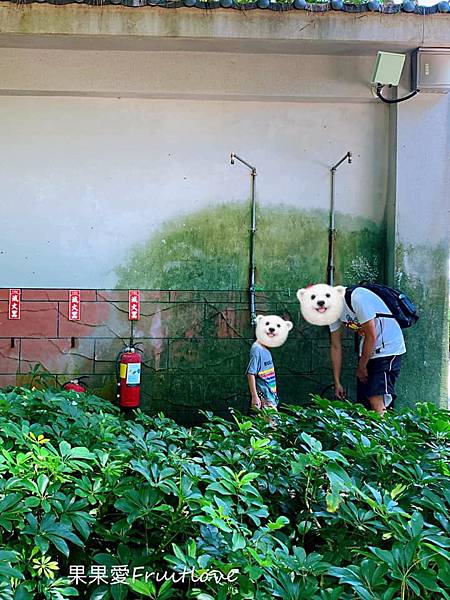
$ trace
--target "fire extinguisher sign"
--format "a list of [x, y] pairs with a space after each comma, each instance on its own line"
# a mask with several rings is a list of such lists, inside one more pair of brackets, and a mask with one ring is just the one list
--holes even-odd
[[76, 321], [80, 320], [81, 315], [80, 298], [80, 290], [69, 290], [69, 320]]
[[8, 316], [8, 318], [12, 320], [16, 320], [20, 319], [21, 315], [20, 297], [21, 293], [21, 289], [10, 289], [9, 292]]
[[127, 365], [126, 382], [127, 385], [140, 385], [141, 367], [141, 363], [131, 363]]
[[129, 290], [129, 320], [138, 320], [140, 317], [140, 290]]

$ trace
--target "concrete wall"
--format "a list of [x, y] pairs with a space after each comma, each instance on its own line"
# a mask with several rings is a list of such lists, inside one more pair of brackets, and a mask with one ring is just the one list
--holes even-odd
[[[210, 210], [208, 218], [220, 221], [224, 216], [221, 205], [241, 202], [241, 221], [236, 243], [248, 247], [248, 219], [249, 177], [245, 167], [229, 164], [229, 153], [237, 152], [258, 166], [257, 195], [262, 217], [268, 214], [281, 221], [286, 208], [302, 216], [318, 210], [327, 215], [330, 199], [329, 167], [349, 149], [354, 153], [354, 165], [339, 170], [336, 201], [338, 211], [351, 217], [351, 228], [361, 229], [354, 219], [361, 218], [377, 228], [383, 222], [387, 180], [387, 111], [377, 103], [361, 102], [364, 77], [369, 68], [368, 60], [345, 57], [256, 56], [183, 53], [84, 52], [1, 50], [0, 57], [1, 86], [12, 95], [0, 97], [0, 119], [4, 139], [0, 152], [3, 169], [0, 178], [5, 201], [4, 217], [7, 225], [2, 234], [0, 261], [0, 285], [24, 287], [114, 287], [118, 282], [118, 270], [126, 264], [137, 244], [151, 244], [163, 227], [173, 222], [182, 236], [183, 219]], [[219, 240], [208, 240], [198, 261], [207, 263], [226, 249], [234, 233], [223, 222]], [[165, 286], [162, 281], [143, 280], [140, 274], [125, 283], [143, 287], [184, 287], [186, 282], [172, 279]], [[294, 269], [277, 285], [293, 288], [304, 283], [302, 270]], [[297, 247], [298, 259], [307, 264], [312, 248]], [[226, 287], [246, 287], [246, 276], [233, 282], [226, 276]], [[217, 272], [213, 280], [202, 282], [202, 288], [222, 287]], [[321, 244], [327, 225], [318, 225], [316, 244]], [[296, 238], [298, 232], [279, 230], [278, 236]], [[274, 287], [269, 272], [263, 286]], [[149, 96], [144, 98], [122, 98], [123, 94]], [[257, 244], [264, 246], [264, 233], [259, 234]], [[189, 89], [187, 99], [178, 99]], [[153, 98], [162, 94], [170, 96], [164, 99]], [[341, 102], [329, 102], [337, 95]], [[227, 100], [238, 97], [248, 101]]]
[[[141, 319], [133, 324], [133, 336], [144, 352], [141, 395], [142, 409], [154, 413], [161, 411], [186, 424], [200, 420], [199, 410], [211, 410], [225, 416], [230, 407], [246, 412], [248, 408], [248, 392], [244, 373], [254, 336], [249, 321], [247, 292], [243, 291], [213, 291], [193, 292], [171, 291], [142, 291], [141, 296]], [[114, 373], [116, 356], [131, 335], [131, 324], [128, 320], [128, 292], [117, 290], [83, 290], [81, 294], [81, 321], [68, 321], [68, 290], [26, 290], [22, 291], [22, 317], [20, 321], [7, 321], [7, 290], [0, 290], [0, 386], [27, 383], [37, 385], [42, 374], [46, 383], [61, 384], [80, 374], [88, 375], [89, 390], [115, 402], [116, 391]], [[319, 394], [330, 382], [330, 371], [326, 368], [328, 357], [328, 342], [325, 333], [300, 321], [297, 298], [285, 292], [261, 292], [256, 295], [259, 310], [282, 315], [293, 320], [296, 325], [286, 344], [273, 352], [277, 364], [278, 387], [283, 403], [305, 403], [311, 393]], [[351, 340], [348, 339], [343, 381], [352, 386], [352, 363]]]
[[[110, 49], [119, 45], [123, 48], [167, 49], [167, 45], [185, 48], [185, 42], [192, 42], [203, 50], [213, 42], [232, 41], [232, 50], [262, 40], [265, 46], [277, 44], [288, 54], [292, 51], [289, 41], [306, 42], [309, 52], [300, 51], [309, 54], [317, 41], [328, 46], [327, 54], [339, 53], [345, 44], [347, 54], [356, 49], [358, 54], [366, 54], [368, 44], [374, 49], [395, 49], [403, 51], [422, 46], [447, 46], [450, 41], [450, 29], [445, 15], [440, 14], [421, 16], [403, 13], [399, 17], [377, 13], [348, 14], [332, 11], [326, 14], [307, 11], [274, 12], [270, 11], [200, 10], [196, 9], [168, 10], [154, 7], [137, 10], [121, 6], [79, 5], [52, 6], [47, 4], [13, 4], [5, 1], [0, 7], [0, 21], [2, 37], [8, 36], [8, 44], [17, 48], [25, 44], [32, 47], [70, 48], [79, 45], [81, 39], [82, 46], [91, 48], [98, 45]], [[35, 34], [40, 39], [32, 39]]]
[[[330, 166], [349, 150], [354, 153], [353, 165], [342, 165], [337, 174], [337, 282], [348, 284], [364, 278], [380, 279], [385, 271], [415, 292], [435, 285], [431, 269], [439, 265], [435, 316], [427, 322], [434, 335], [422, 344], [433, 361], [431, 371], [423, 360], [424, 385], [419, 389], [410, 384], [416, 361], [409, 363], [402, 374], [405, 387], [401, 402], [438, 401], [444, 372], [445, 283], [442, 264], [446, 253], [441, 214], [445, 196], [445, 182], [439, 178], [448, 149], [445, 135], [440, 135], [435, 176], [431, 181], [416, 174], [422, 164], [411, 156], [424, 139], [433, 148], [434, 114], [447, 119], [448, 104], [442, 97], [439, 110], [430, 100], [395, 115], [374, 99], [367, 84], [371, 74], [373, 57], [224, 52], [157, 52], [0, 49], [1, 179], [5, 209], [0, 254], [1, 287], [119, 288], [205, 290], [200, 299], [191, 297], [172, 321], [173, 330], [143, 330], [151, 375], [147, 380], [146, 401], [149, 408], [167, 410], [180, 417], [211, 402], [221, 411], [230, 399], [242, 399], [246, 354], [251, 337], [244, 293], [231, 299], [227, 290], [245, 289], [247, 283], [250, 178], [244, 166], [228, 164], [232, 150], [256, 165], [258, 210], [257, 259], [258, 310], [285, 314], [295, 321], [295, 331], [288, 351], [278, 357], [281, 389], [287, 401], [301, 401], [330, 382], [327, 332], [303, 327], [294, 293], [297, 288], [326, 277]], [[107, 363], [97, 368], [95, 352], [61, 364], [61, 359], [76, 354], [68, 333], [48, 336], [47, 348], [58, 346], [58, 366], [45, 351], [33, 354], [54, 373], [69, 375], [87, 372], [103, 381], [98, 390], [112, 394], [110, 360], [118, 346], [116, 335], [106, 336]], [[412, 278], [421, 261], [398, 263], [405, 244], [418, 255], [427, 239], [426, 279], [419, 289], [409, 285], [410, 279], [398, 279], [401, 271]], [[115, 331], [115, 318], [108, 309], [98, 322], [87, 324], [82, 343], [92, 349], [108, 329]], [[23, 374], [30, 363], [29, 354], [8, 356], [11, 332], [0, 316], [0, 333], [6, 354]], [[421, 232], [424, 192], [436, 195], [426, 232]], [[29, 346], [27, 331], [17, 332], [20, 350]], [[224, 316], [230, 313], [233, 333], [224, 333]], [[151, 354], [157, 345], [173, 347], [171, 352]], [[349, 337], [346, 368], [353, 362]], [[227, 298], [215, 299], [213, 289], [223, 290]], [[422, 343], [424, 332], [411, 343], [414, 350]], [[439, 232], [435, 247], [428, 239]], [[427, 307], [420, 291], [419, 308]], [[346, 370], [345, 380], [350, 386], [351, 372]], [[429, 131], [420, 125], [424, 114]], [[406, 144], [410, 154], [401, 154]]]
[[391, 130], [396, 132], [393, 141], [390, 174], [391, 181], [389, 198], [388, 221], [392, 252], [387, 262], [391, 277], [396, 284], [409, 293], [416, 302], [421, 317], [416, 327], [406, 334], [408, 350], [404, 366], [410, 376], [402, 379], [400, 391], [405, 403], [411, 404], [430, 397], [439, 398], [443, 408], [448, 406], [447, 376], [449, 343], [448, 334], [450, 187], [450, 104], [448, 96], [437, 94], [421, 94], [413, 101], [405, 102], [391, 109]]

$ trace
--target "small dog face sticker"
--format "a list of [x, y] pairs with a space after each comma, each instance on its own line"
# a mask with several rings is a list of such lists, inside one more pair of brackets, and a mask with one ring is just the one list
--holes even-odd
[[289, 332], [293, 327], [293, 323], [291, 321], [287, 321], [276, 315], [262, 316], [264, 315], [258, 315], [256, 319], [256, 338], [264, 346], [273, 348], [282, 346], [287, 339]]
[[297, 297], [300, 303], [302, 314], [306, 321], [314, 325], [324, 326], [329, 325], [339, 320], [343, 311], [344, 303], [345, 287], [341, 286], [332, 287], [326, 284], [317, 284], [297, 290]]

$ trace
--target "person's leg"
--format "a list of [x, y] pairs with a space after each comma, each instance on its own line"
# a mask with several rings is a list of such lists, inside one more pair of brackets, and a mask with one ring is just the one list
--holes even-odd
[[358, 379], [357, 378], [356, 397], [356, 402], [363, 405], [367, 410], [370, 410], [370, 405], [368, 400], [367, 391], [367, 386], [366, 382], [363, 382]]
[[389, 368], [386, 374], [388, 395], [387, 398], [392, 401], [385, 403], [386, 407], [390, 410], [394, 409], [394, 404], [397, 397], [395, 387], [396, 381], [398, 377], [400, 372], [401, 362], [401, 355], [393, 357], [389, 364]]
[[[277, 412], [278, 412], [278, 410], [277, 405], [271, 402], [266, 398], [261, 398], [261, 407], [262, 409], [267, 408], [271, 409]], [[272, 427], [276, 427], [278, 424], [278, 420], [277, 416], [273, 416], [273, 417], [268, 419], [268, 421]]]
[[376, 396], [370, 396], [368, 399], [371, 409], [376, 412], [382, 416], [383, 416], [386, 411], [384, 395], [378, 395]]
[[367, 394], [371, 409], [383, 416], [387, 409], [392, 403], [396, 397], [395, 390], [395, 382], [400, 369], [400, 356], [390, 356], [370, 360], [368, 364], [368, 377], [367, 386], [368, 394]]

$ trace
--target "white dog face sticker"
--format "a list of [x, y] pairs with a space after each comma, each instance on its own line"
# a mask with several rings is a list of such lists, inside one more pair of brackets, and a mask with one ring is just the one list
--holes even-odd
[[274, 348], [283, 345], [287, 339], [289, 331], [293, 328], [293, 323], [282, 318], [276, 315], [262, 316], [264, 315], [258, 315], [256, 319], [256, 337], [259, 342], [265, 346]]
[[331, 324], [340, 319], [344, 306], [345, 287], [341, 286], [332, 287], [326, 284], [316, 284], [297, 291], [297, 297], [300, 303], [302, 314], [306, 321], [314, 325], [324, 326]]

